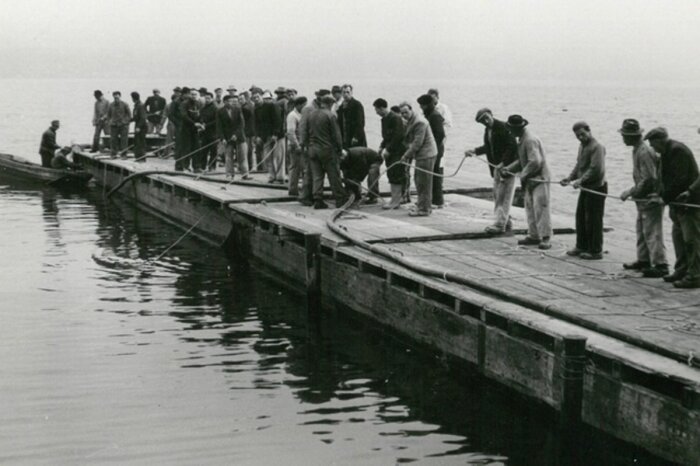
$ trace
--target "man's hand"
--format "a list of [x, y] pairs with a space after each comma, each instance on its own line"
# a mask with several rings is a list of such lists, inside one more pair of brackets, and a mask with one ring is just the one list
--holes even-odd
[[231, 142], [235, 143], [236, 141], [237, 143], [237, 137], [236, 135], [232, 135], [231, 140]]
[[277, 136], [273, 135], [271, 138], [271, 142], [274, 144], [276, 143], [278, 139]]
[[683, 191], [675, 200], [675, 201], [685, 203], [690, 199], [690, 192], [688, 191]]
[[563, 186], [568, 186], [570, 182], [570, 180], [569, 178], [565, 178], [561, 180], [560, 181], [560, 185]]
[[510, 178], [514, 176], [514, 175], [512, 172], [508, 171], [507, 167], [501, 167], [498, 171], [501, 177], [504, 178]]
[[623, 202], [627, 200], [630, 196], [630, 192], [629, 190], [625, 190], [620, 194], [620, 198]]
[[579, 188], [581, 184], [581, 180], [579, 179], [572, 181], [572, 186], [574, 189], [578, 189]]
[[465, 150], [464, 155], [467, 157], [477, 156], [473, 149], [467, 149], [469, 150]]

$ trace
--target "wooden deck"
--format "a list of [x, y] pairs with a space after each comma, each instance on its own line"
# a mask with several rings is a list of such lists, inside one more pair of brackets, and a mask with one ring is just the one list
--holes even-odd
[[[128, 183], [120, 192], [185, 228], [193, 225], [219, 244], [231, 234], [244, 246], [243, 251], [296, 283], [309, 283], [310, 266], [321, 269], [324, 304], [339, 303], [422, 342], [477, 365], [484, 374], [558, 409], [564, 409], [563, 386], [567, 384], [566, 354], [560, 351], [570, 334], [587, 338], [582, 412], [583, 421], [671, 460], [683, 462], [700, 454], [700, 290], [679, 290], [659, 279], [642, 279], [639, 273], [623, 271], [621, 264], [635, 259], [635, 247], [627, 230], [607, 232], [604, 260], [587, 262], [564, 254], [574, 244], [574, 219], [553, 215], [555, 234], [550, 251], [516, 245], [526, 226], [524, 210], [513, 207], [514, 235], [489, 238], [482, 230], [491, 222], [492, 202], [462, 194], [446, 194], [446, 206], [427, 217], [408, 217], [406, 208], [386, 211], [377, 205], [348, 210], [336, 222], [348, 235], [417, 265], [437, 271], [433, 277], [421, 275], [410, 268], [359, 247], [328, 229], [326, 223], [333, 210], [318, 210], [298, 204], [281, 185], [266, 185], [267, 174], [253, 174], [255, 186], [225, 183], [221, 170], [196, 178], [159, 174]], [[111, 187], [130, 174], [148, 170], [172, 170], [173, 160], [149, 159], [146, 163], [81, 155], [97, 182]], [[306, 237], [320, 235], [322, 255], [318, 266], [311, 266]], [[439, 278], [446, 272], [460, 276], [472, 287]], [[480, 186], [458, 186], [452, 179], [453, 192]]]

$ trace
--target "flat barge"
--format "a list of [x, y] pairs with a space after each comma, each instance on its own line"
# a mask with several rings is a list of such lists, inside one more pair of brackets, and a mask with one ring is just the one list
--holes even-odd
[[[405, 211], [386, 211], [375, 205], [345, 212], [334, 222], [335, 231], [328, 228], [329, 211], [304, 208], [277, 186], [260, 181], [227, 183], [222, 173], [172, 175], [173, 161], [152, 158], [142, 163], [79, 151], [73, 155], [106, 191], [122, 184], [119, 193], [155, 215], [231, 252], [234, 256], [264, 265], [291, 285], [306, 291], [311, 308], [335, 312], [356, 312], [436, 350], [475, 366], [482, 374], [548, 406], [560, 414], [562, 426], [588, 425], [679, 464], [700, 465], [700, 290], [678, 290], [660, 280], [651, 280], [620, 271], [620, 263], [634, 257], [633, 250], [610, 234], [605, 237], [609, 250], [604, 261], [582, 261], [565, 256], [566, 245], [571, 244], [572, 220], [554, 217], [555, 235], [551, 251], [518, 247], [514, 237], [484, 237], [483, 228], [491, 222], [491, 202], [471, 196], [470, 189], [454, 190], [446, 196], [446, 206], [429, 217], [408, 217]], [[526, 225], [523, 210], [514, 207], [513, 215], [516, 225]], [[445, 272], [429, 276], [415, 271], [424, 267]], [[459, 275], [459, 284], [445, 278]]]

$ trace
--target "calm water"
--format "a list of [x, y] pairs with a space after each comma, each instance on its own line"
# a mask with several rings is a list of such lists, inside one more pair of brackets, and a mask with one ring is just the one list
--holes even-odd
[[[548, 414], [508, 392], [363, 322], [340, 316], [324, 320], [319, 328], [308, 324], [301, 296], [280, 286], [260, 271], [234, 267], [219, 249], [188, 238], [161, 260], [150, 262], [183, 233], [125, 204], [102, 201], [99, 189], [78, 196], [0, 178], [0, 237], [2, 316], [0, 335], [0, 464], [391, 464], [414, 461], [423, 464], [554, 464], [561, 455], [559, 434]], [[89, 81], [6, 81], [0, 124], [0, 150], [38, 160], [36, 149], [40, 134], [54, 116], [64, 121], [58, 142], [88, 141], [92, 88], [114, 88]], [[445, 82], [443, 93], [453, 95], [456, 124], [449, 143], [460, 146], [478, 141], [481, 129], [471, 124], [472, 109], [491, 99], [496, 110], [513, 95], [520, 96], [518, 110], [537, 119], [541, 99], [556, 107], [538, 134], [551, 137], [552, 157], [571, 157], [575, 148], [568, 122], [559, 124], [564, 88], [531, 86], [519, 94], [510, 87], [471, 83], [462, 94]], [[661, 464], [636, 451], [589, 432], [578, 443], [592, 464]], [[576, 87], [580, 100], [564, 102], [572, 119], [578, 119], [576, 108], [595, 108], [598, 101]], [[629, 103], [637, 96], [646, 110], [643, 90], [602, 88], [603, 92]], [[694, 87], [667, 90], [680, 104], [698, 93]], [[611, 111], [610, 137], [626, 112], [624, 107]], [[397, 100], [400, 86], [384, 85], [375, 91]], [[413, 95], [427, 87], [405, 82], [402, 93]], [[684, 130], [689, 140], [696, 131], [689, 120]], [[33, 95], [31, 102], [18, 102], [16, 95]], [[145, 94], [149, 83], [130, 83]], [[675, 113], [668, 120], [685, 121], [685, 116]], [[569, 199], [562, 195], [562, 210], [567, 212]], [[590, 122], [604, 119], [605, 107]], [[369, 130], [370, 141], [377, 140], [377, 131]], [[117, 82], [123, 91], [133, 88]], [[666, 101], [657, 93], [656, 102]]]

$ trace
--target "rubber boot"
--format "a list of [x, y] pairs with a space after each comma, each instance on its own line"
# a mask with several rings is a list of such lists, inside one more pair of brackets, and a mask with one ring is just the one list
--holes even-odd
[[400, 184], [390, 184], [391, 194], [391, 200], [389, 203], [385, 203], [382, 208], [387, 210], [392, 209], [398, 209], [402, 201], [403, 191], [403, 186]]

